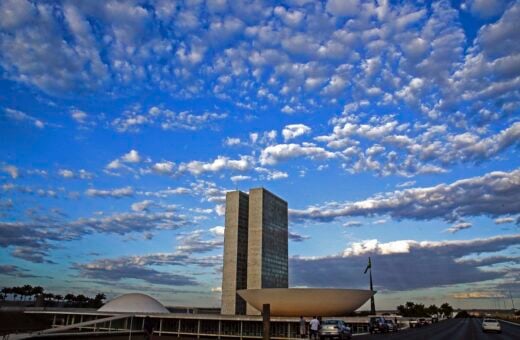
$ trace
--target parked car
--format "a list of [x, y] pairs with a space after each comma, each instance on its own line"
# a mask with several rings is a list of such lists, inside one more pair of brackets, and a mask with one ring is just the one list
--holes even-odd
[[492, 332], [490, 331], [501, 333], [501, 326], [497, 319], [485, 318], [484, 319], [482, 323], [482, 328], [483, 332]]
[[414, 328], [417, 327], [417, 320], [415, 319], [410, 319], [409, 322], [409, 326], [410, 328]]
[[321, 328], [319, 331], [319, 335], [320, 339], [331, 339], [350, 340], [352, 337], [352, 333], [350, 328], [341, 320], [324, 320], [321, 324]]
[[396, 324], [391, 320], [385, 320], [386, 325], [387, 325], [389, 333], [390, 332], [397, 332], [398, 330], [398, 325]]
[[417, 327], [422, 327], [427, 325], [427, 322], [425, 318], [419, 318], [417, 322]]
[[380, 317], [376, 316], [377, 317], [370, 317], [369, 322], [369, 331], [371, 334], [374, 333], [385, 333], [389, 331], [389, 327], [386, 323], [384, 317]]

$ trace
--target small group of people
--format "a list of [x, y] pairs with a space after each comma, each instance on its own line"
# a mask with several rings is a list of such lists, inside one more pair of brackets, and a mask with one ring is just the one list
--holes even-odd
[[[311, 340], [314, 339], [318, 340], [319, 338], [319, 330], [321, 327], [321, 317], [319, 317], [313, 316], [312, 320], [309, 323], [309, 337]], [[307, 325], [306, 321], [303, 316], [300, 316], [300, 327], [299, 331], [301, 339], [302, 338], [306, 338], [307, 336]]]

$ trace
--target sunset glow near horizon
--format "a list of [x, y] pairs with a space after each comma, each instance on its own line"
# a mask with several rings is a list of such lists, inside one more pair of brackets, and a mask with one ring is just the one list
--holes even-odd
[[289, 203], [289, 279], [291, 287], [368, 288], [368, 275], [362, 274], [371, 256], [377, 309], [391, 309], [407, 301], [467, 308], [511, 308], [511, 297], [520, 306], [520, 29], [520, 2], [495, 0], [402, 2], [341, 0], [233, 1], [1, 1], [0, 5], [0, 274], [1, 286], [38, 285], [55, 294], [116, 295], [137, 291], [151, 295], [167, 305], [220, 307], [225, 191], [264, 187]]

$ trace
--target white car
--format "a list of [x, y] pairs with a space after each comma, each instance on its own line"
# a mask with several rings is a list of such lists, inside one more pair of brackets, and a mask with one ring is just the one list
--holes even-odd
[[486, 318], [485, 318], [482, 323], [482, 328], [483, 332], [487, 332], [491, 331], [501, 333], [501, 328], [500, 324], [496, 319]]

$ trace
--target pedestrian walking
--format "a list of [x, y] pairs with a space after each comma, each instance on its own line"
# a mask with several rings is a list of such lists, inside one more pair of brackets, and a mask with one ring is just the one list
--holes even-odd
[[299, 329], [300, 338], [305, 338], [306, 336], [306, 322], [303, 316], [300, 316]]
[[313, 339], [318, 340], [319, 336], [318, 337], [318, 332], [320, 325], [320, 323], [316, 316], [313, 316], [313, 318], [310, 322], [310, 338], [311, 340]]

